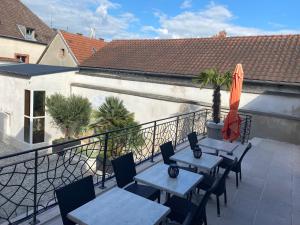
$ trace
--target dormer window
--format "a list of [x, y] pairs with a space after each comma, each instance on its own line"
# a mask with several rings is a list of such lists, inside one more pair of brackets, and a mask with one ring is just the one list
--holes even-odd
[[26, 26], [26, 33], [25, 38], [28, 40], [35, 40], [35, 30], [31, 28], [27, 28]]
[[22, 34], [26, 40], [36, 41], [36, 38], [35, 29], [21, 25], [18, 25], [18, 27]]

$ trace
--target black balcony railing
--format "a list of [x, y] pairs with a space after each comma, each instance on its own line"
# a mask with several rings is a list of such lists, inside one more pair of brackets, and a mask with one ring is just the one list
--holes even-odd
[[[129, 151], [133, 152], [136, 164], [140, 164], [146, 161], [154, 161], [156, 156], [160, 153], [159, 146], [164, 143], [171, 140], [177, 145], [186, 141], [187, 134], [193, 131], [203, 135], [206, 133], [205, 122], [212, 117], [209, 109], [203, 109], [198, 111], [179, 115], [135, 126], [82, 138], [68, 142], [68, 146], [73, 143], [77, 144], [76, 146], [64, 148], [61, 152], [52, 153], [53, 148], [61, 146], [66, 146], [66, 143], [48, 146], [5, 156], [0, 158], [0, 223], [16, 224], [24, 220], [32, 218], [33, 225], [37, 223], [37, 215], [55, 205], [56, 205], [55, 189], [59, 188], [88, 175], [93, 175], [95, 185], [105, 189], [105, 183], [114, 176], [111, 164], [111, 159], [115, 158]], [[242, 118], [241, 134], [240, 141], [244, 143], [248, 141], [250, 133], [251, 119], [251, 115], [239, 114]], [[224, 116], [228, 112], [222, 112]]]

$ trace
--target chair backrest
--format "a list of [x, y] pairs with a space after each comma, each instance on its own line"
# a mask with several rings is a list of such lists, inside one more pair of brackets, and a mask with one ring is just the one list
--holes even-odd
[[206, 214], [206, 206], [210, 196], [217, 187], [218, 183], [217, 179], [213, 184], [211, 188], [207, 190], [201, 200], [199, 206], [198, 204], [196, 211], [195, 209], [194, 213], [189, 213], [183, 224], [186, 225], [197, 225], [202, 224]]
[[188, 138], [190, 145], [191, 149], [193, 149], [197, 146], [198, 142], [197, 136], [196, 132], [191, 132], [193, 133], [188, 134]]
[[217, 188], [221, 187], [219, 186], [224, 187], [225, 185], [226, 179], [232, 169], [237, 163], [238, 162], [237, 159], [236, 157], [225, 169], [225, 170], [219, 180], [219, 185], [218, 183]]
[[167, 142], [161, 145], [160, 146], [161, 151], [164, 163], [169, 165], [173, 163], [177, 163], [175, 161], [171, 160], [170, 161], [170, 157], [174, 155], [175, 153], [174, 154], [174, 149], [172, 143], [172, 141], [168, 141], [170, 142]]
[[252, 146], [251, 142], [249, 142], [246, 148], [238, 161], [238, 162], [240, 165], [242, 161], [247, 152], [252, 148]]
[[74, 223], [67, 218], [67, 214], [95, 198], [95, 192], [92, 175], [84, 178], [59, 189], [55, 191], [62, 219], [64, 225], [73, 225], [76, 223]]
[[127, 154], [126, 154], [115, 159], [111, 161], [114, 171], [118, 187], [122, 188], [128, 184], [134, 181], [134, 177], [136, 174], [135, 164], [134, 162], [133, 153], [131, 152]]

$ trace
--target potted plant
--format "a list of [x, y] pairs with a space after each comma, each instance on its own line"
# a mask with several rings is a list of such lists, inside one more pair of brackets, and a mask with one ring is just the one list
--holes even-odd
[[[60, 94], [55, 94], [46, 98], [47, 111], [52, 118], [55, 125], [61, 129], [64, 134], [64, 137], [59, 139], [53, 140], [52, 144], [57, 144], [67, 142], [75, 139], [75, 138], [89, 123], [91, 112], [91, 105], [87, 98], [84, 98], [80, 96], [73, 95], [66, 97]], [[60, 155], [64, 154], [62, 150], [65, 148], [75, 146], [80, 144], [80, 141], [75, 141], [73, 142], [59, 145], [52, 148], [52, 151]]]
[[[144, 140], [140, 132], [140, 128], [137, 123], [134, 119], [134, 113], [129, 112], [126, 108], [122, 100], [116, 97], [107, 97], [104, 102], [97, 110], [93, 112], [93, 117], [94, 121], [89, 125], [94, 131], [96, 133], [102, 133], [111, 131], [116, 130], [115, 132], [110, 132], [109, 135], [107, 150], [106, 171], [108, 173], [112, 173], [111, 159], [117, 158], [118, 156], [122, 155], [126, 148], [131, 146], [135, 148], [144, 144]], [[96, 158], [96, 166], [98, 170], [102, 170], [103, 168], [104, 155], [102, 151]], [[120, 129], [129, 127], [128, 129], [120, 130]]]
[[207, 136], [216, 139], [222, 139], [222, 134], [221, 130], [222, 130], [224, 124], [222, 123], [220, 119], [221, 99], [221, 92], [220, 92], [222, 87], [225, 87], [226, 90], [229, 90], [231, 83], [231, 74], [229, 71], [224, 73], [222, 73], [215, 69], [208, 69], [202, 72], [201, 72], [199, 76], [193, 80], [195, 83], [200, 85], [200, 89], [206, 86], [210, 86], [214, 89], [213, 93], [212, 116], [213, 120], [211, 121], [207, 121]]

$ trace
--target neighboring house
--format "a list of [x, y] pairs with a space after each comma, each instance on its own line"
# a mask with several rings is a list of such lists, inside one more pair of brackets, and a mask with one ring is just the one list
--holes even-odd
[[1, 0], [0, 5], [0, 57], [11, 59], [16, 59], [25, 63], [36, 63], [39, 58], [45, 49], [47, 45], [51, 40], [56, 33], [51, 29], [42, 21], [25, 6], [20, 0]]
[[[208, 87], [200, 90], [191, 80], [206, 68], [217, 68], [223, 71], [233, 71], [237, 63], [242, 63], [245, 75], [243, 90], [240, 103], [240, 111], [253, 114], [253, 118], [251, 130], [255, 136], [275, 139], [288, 142], [300, 144], [300, 35], [279, 35], [277, 36], [228, 37], [164, 40], [122, 40], [109, 42], [95, 54], [81, 64], [80, 69], [67, 67], [22, 64], [0, 67], [0, 89], [5, 90], [0, 97], [2, 116], [0, 122], [0, 133], [4, 141], [21, 145], [28, 142], [33, 145], [41, 140], [43, 145], [49, 143], [54, 139], [62, 136], [60, 132], [51, 122], [51, 118], [43, 113], [36, 116], [33, 111], [36, 97], [48, 95], [59, 92], [65, 95], [75, 94], [88, 98], [92, 104], [93, 108], [99, 107], [104, 101], [106, 96], [117, 96], [122, 99], [129, 110], [135, 113], [135, 118], [141, 123], [181, 113], [198, 109], [202, 106], [211, 106], [213, 89]], [[222, 107], [227, 108], [229, 101], [229, 93], [222, 90]], [[44, 128], [43, 132], [39, 132], [40, 126]]]
[[47, 114], [45, 110], [45, 97], [53, 94], [57, 92], [61, 93], [67, 96], [70, 95], [70, 85], [71, 77], [75, 75], [76, 68], [52, 66], [31, 64], [16, 64], [18, 65], [0, 66], [0, 90], [2, 90], [0, 97], [0, 140], [5, 142], [18, 148], [31, 148], [32, 144], [36, 146], [49, 144], [53, 136], [58, 137], [62, 136], [61, 132], [51, 122], [51, 118]]
[[[191, 80], [202, 71], [208, 68], [216, 68], [222, 71], [233, 71], [237, 63], [242, 63], [245, 75], [243, 90], [240, 105], [240, 109], [245, 112], [249, 112], [254, 115], [252, 132], [259, 136], [271, 138], [300, 144], [300, 35], [272, 35], [274, 36], [224, 37], [160, 40], [119, 40], [110, 42], [92, 57], [82, 64], [80, 71], [72, 83], [72, 92], [88, 97], [95, 105], [99, 105], [103, 100], [105, 96], [114, 95], [123, 99], [129, 110], [134, 112], [137, 119], [142, 122], [149, 121], [179, 112], [194, 109], [200, 105], [211, 105], [213, 92], [211, 88], [204, 88], [199, 90]], [[229, 93], [222, 90], [222, 107], [228, 107], [229, 99]]]
[[80, 34], [76, 34], [70, 33], [63, 31], [58, 31], [55, 37], [47, 47], [42, 55], [38, 61], [39, 64], [52, 65], [72, 67], [76, 67], [80, 66], [83, 62], [93, 55], [105, 45], [104, 39], [98, 39], [86, 37]]

